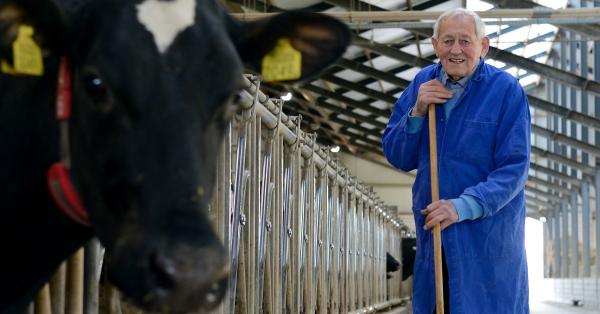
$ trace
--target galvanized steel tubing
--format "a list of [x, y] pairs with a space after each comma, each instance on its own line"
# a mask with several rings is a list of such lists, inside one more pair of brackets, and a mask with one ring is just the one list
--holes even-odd
[[215, 223], [220, 224], [217, 228], [230, 251], [232, 272], [229, 295], [217, 312], [222, 313], [343, 313], [354, 312], [371, 313], [397, 305], [405, 295], [402, 291], [399, 273], [386, 280], [386, 251], [400, 259], [401, 231], [391, 218], [384, 217], [384, 205], [372, 191], [349, 175], [348, 171], [336, 161], [327, 149], [316, 144], [316, 135], [303, 132], [299, 128], [301, 117], [289, 117], [281, 112], [282, 100], [268, 99], [256, 86], [260, 84], [255, 76], [247, 76], [245, 89], [241, 94], [241, 109], [228, 130], [218, 166], [218, 173], [228, 178], [218, 178], [218, 185], [211, 210]]

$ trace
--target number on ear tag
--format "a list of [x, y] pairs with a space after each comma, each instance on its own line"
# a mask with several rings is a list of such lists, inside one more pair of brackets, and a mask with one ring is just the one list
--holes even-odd
[[266, 82], [280, 81], [295, 80], [299, 79], [301, 75], [302, 57], [301, 53], [292, 46], [288, 38], [280, 38], [273, 50], [264, 56], [262, 62], [262, 79]]
[[9, 74], [20, 74], [38, 76], [42, 76], [44, 70], [43, 65], [42, 50], [33, 39], [34, 30], [31, 26], [25, 25], [20, 25], [18, 31], [17, 37], [13, 44], [14, 67], [11, 67], [8, 63], [3, 60], [2, 65], [2, 72]]

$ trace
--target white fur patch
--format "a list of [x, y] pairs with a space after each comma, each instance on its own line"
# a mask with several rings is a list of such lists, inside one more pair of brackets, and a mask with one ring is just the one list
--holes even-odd
[[137, 6], [138, 13], [137, 16], [138, 20], [153, 36], [156, 44], [160, 53], [164, 53], [172, 43], [178, 34], [190, 26], [194, 24], [196, 4], [196, 0], [173, 0], [169, 1], [147, 0]]

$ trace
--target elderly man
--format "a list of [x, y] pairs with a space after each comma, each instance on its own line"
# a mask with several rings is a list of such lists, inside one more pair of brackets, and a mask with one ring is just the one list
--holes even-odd
[[[414, 273], [413, 309], [415, 314], [430, 314], [435, 311], [433, 240], [431, 229], [440, 222], [442, 231], [445, 313], [502, 314], [514, 314], [529, 313], [527, 269], [524, 241], [525, 204], [524, 187], [527, 178], [530, 149], [530, 115], [526, 95], [517, 80], [505, 72], [485, 63], [483, 59], [489, 48], [489, 40], [485, 35], [485, 26], [478, 15], [465, 9], [457, 9], [443, 13], [436, 22], [432, 41], [439, 63], [425, 68], [419, 72], [397, 102], [382, 139], [385, 154], [391, 164], [405, 171], [418, 170], [413, 189], [413, 210], [417, 232], [417, 251]], [[429, 105], [436, 105], [439, 184], [441, 200], [431, 203], [428, 130], [424, 125]]]

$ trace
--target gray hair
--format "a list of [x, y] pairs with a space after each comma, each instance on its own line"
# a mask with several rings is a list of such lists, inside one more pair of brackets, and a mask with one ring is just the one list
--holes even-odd
[[461, 16], [465, 16], [473, 18], [475, 26], [475, 33], [478, 39], [483, 39], [485, 36], [485, 25], [484, 23], [478, 14], [472, 11], [462, 8], [456, 8], [445, 12], [439, 16], [435, 23], [434, 28], [433, 38], [438, 38], [439, 33], [439, 29], [443, 20], [450, 18]]

